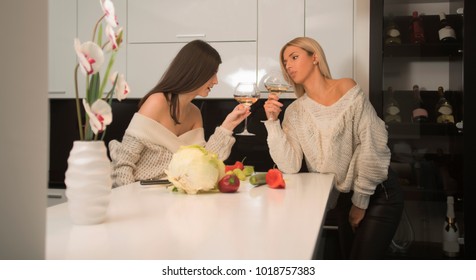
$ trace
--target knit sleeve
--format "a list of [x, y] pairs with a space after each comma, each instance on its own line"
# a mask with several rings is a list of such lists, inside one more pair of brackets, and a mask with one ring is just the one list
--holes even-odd
[[356, 167], [357, 172], [353, 188], [354, 192], [352, 199], [353, 204], [359, 208], [366, 209], [370, 200], [370, 196], [375, 192], [376, 186], [387, 179], [388, 169], [390, 162], [390, 150], [387, 145], [388, 139], [388, 134], [384, 122], [377, 115], [374, 109], [367, 99], [363, 104], [363, 108], [361, 112], [360, 120], [358, 122], [359, 125], [356, 127], [360, 143], [355, 153]]
[[131, 136], [126, 133], [123, 138], [122, 143], [118, 142], [117, 140], [113, 140], [109, 143], [109, 147], [112, 164], [112, 178], [114, 187], [120, 186], [131, 183], [135, 182], [134, 172], [136, 168], [136, 164], [140, 157], [141, 152], [144, 148], [143, 144], [135, 138]]
[[210, 137], [205, 145], [206, 149], [216, 154], [220, 160], [226, 160], [229, 156], [231, 152], [232, 147], [236, 140], [233, 136], [232, 137], [233, 132], [222, 127], [217, 127], [214, 132]]
[[268, 120], [264, 122], [266, 128], [268, 133], [267, 139], [270, 155], [274, 162], [283, 173], [297, 173], [301, 168], [303, 153], [297, 137], [296, 129], [295, 125], [299, 123], [294, 119], [297, 117], [291, 107], [289, 107], [285, 112], [282, 129], [279, 120]]

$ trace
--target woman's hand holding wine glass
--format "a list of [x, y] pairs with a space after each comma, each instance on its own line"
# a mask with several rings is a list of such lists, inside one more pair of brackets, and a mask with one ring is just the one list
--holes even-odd
[[241, 104], [238, 104], [226, 117], [221, 126], [226, 129], [232, 131], [243, 121], [251, 114], [249, 107]]
[[277, 120], [279, 115], [282, 110], [281, 108], [283, 105], [282, 103], [278, 101], [279, 99], [278, 95], [270, 94], [267, 101], [265, 102], [264, 107], [265, 112], [268, 120]]
[[275, 120], [277, 119], [283, 105], [282, 103], [278, 101], [279, 97], [282, 93], [290, 91], [292, 87], [283, 77], [281, 73], [273, 72], [269, 72], [264, 78], [264, 84], [269, 93], [268, 98], [264, 106], [266, 114], [268, 120]]
[[[234, 98], [241, 104], [245, 106], [249, 107], [253, 104], [258, 100], [260, 96], [260, 92], [256, 84], [254, 83], [239, 83], [236, 87], [234, 93]], [[235, 135], [249, 136], [253, 136], [256, 134], [250, 133], [247, 129], [247, 118], [245, 118], [245, 122], [244, 127], [244, 131]]]

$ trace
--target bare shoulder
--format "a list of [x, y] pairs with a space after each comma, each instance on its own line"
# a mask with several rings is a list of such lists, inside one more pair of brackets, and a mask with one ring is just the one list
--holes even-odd
[[200, 110], [195, 104], [191, 103], [190, 104], [190, 109], [189, 113], [190, 119], [192, 119], [194, 124], [193, 127], [194, 128], [201, 127], [203, 126], [202, 119], [201, 111]]
[[358, 84], [352, 79], [350, 78], [342, 78], [337, 80], [339, 91], [343, 94], [344, 94]]
[[162, 93], [157, 93], [150, 95], [147, 99], [142, 105], [139, 110], [139, 113], [143, 115], [158, 121], [161, 119], [161, 115], [165, 112], [168, 112], [168, 105], [167, 101], [165, 97]]
[[201, 112], [199, 108], [194, 103], [190, 103], [190, 114], [192, 114], [194, 116], [201, 115]]

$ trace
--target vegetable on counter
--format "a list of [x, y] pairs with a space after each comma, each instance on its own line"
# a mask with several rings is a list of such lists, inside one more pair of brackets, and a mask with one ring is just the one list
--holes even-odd
[[247, 177], [252, 175], [255, 171], [254, 170], [254, 166], [249, 165], [245, 165], [243, 169], [243, 171], [245, 175], [246, 177], [247, 175]]
[[241, 161], [236, 161], [235, 164], [231, 165], [225, 165], [225, 174], [234, 174], [238, 177], [240, 181], [244, 181], [250, 176], [254, 173], [254, 166], [248, 165], [244, 165], [244, 161], [246, 157]]
[[236, 162], [232, 165], [225, 165], [225, 172], [232, 171], [236, 169], [244, 170], [245, 167], [244, 162], [246, 158], [245, 156], [242, 161], [234, 161]]
[[239, 179], [239, 180], [243, 181], [246, 180], [246, 176], [247, 177], [243, 171], [244, 170], [242, 170], [238, 168], [235, 169], [231, 172], [236, 175]]
[[188, 194], [195, 194], [199, 192], [204, 192], [217, 190], [219, 180], [225, 175], [225, 166], [223, 162], [218, 159], [217, 155], [208, 151], [200, 145], [191, 145], [189, 146], [182, 146], [172, 157], [172, 159], [165, 171], [168, 180], [173, 184], [175, 188]]
[[285, 182], [283, 178], [283, 176], [280, 170], [276, 168], [271, 168], [266, 174], [266, 185], [267, 183], [270, 188], [285, 188]]
[[226, 165], [225, 168], [225, 172], [232, 171], [236, 169], [244, 170], [244, 166], [242, 162], [238, 161], [236, 161], [235, 164], [231, 165]]
[[234, 174], [227, 174], [219, 181], [218, 186], [219, 191], [225, 193], [232, 193], [237, 191], [240, 185], [240, 181], [238, 177]]
[[260, 173], [249, 176], [249, 180], [250, 184], [255, 185], [253, 186], [258, 186], [266, 184], [266, 173]]

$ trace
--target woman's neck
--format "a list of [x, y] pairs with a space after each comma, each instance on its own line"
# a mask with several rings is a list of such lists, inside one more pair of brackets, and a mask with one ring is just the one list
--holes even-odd
[[317, 98], [325, 96], [330, 88], [334, 86], [334, 84], [332, 80], [326, 78], [317, 71], [317, 74], [313, 75], [310, 76], [303, 84], [306, 94], [311, 97], [317, 97]]
[[177, 95], [179, 96], [179, 100], [180, 108], [181, 110], [187, 108], [188, 106], [196, 96], [196, 94], [190, 93], [185, 93]]
[[329, 106], [333, 104], [341, 97], [336, 90], [337, 82], [334, 80], [326, 78], [321, 75], [316, 76], [315, 78], [304, 85], [308, 97], [325, 106]]

